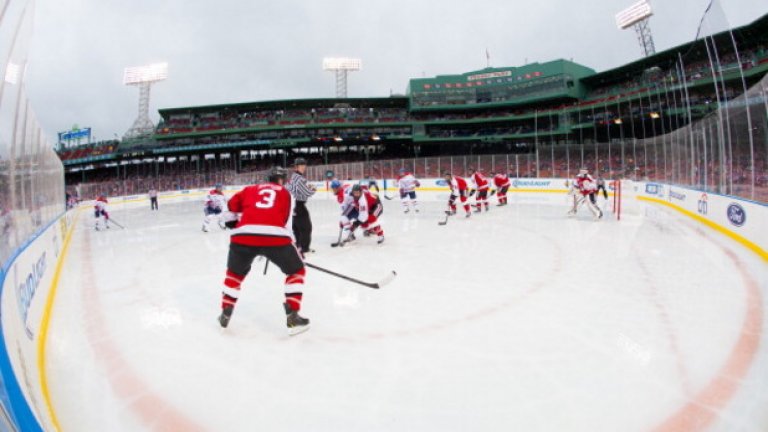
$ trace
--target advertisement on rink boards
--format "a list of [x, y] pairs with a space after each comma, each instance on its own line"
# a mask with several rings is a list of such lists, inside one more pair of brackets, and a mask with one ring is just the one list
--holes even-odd
[[[512, 193], [567, 193], [566, 178], [543, 179], [533, 178], [510, 178], [511, 186], [507, 192]], [[415, 190], [419, 195], [419, 199], [423, 201], [438, 200], [447, 200], [449, 196], [449, 188], [444, 178], [427, 178], [423, 179], [418, 179], [420, 186]], [[381, 193], [394, 198], [399, 198], [398, 192], [398, 188], [396, 179], [386, 179], [382, 180], [376, 179], [370, 180], [366, 179], [362, 180], [353, 179], [351, 180], [340, 180], [342, 184], [357, 184], [368, 185], [371, 181], [375, 182]], [[328, 192], [327, 186], [327, 182], [310, 182], [317, 188], [318, 192]]]
[[[562, 178], [548, 179], [526, 178], [510, 178], [511, 182], [509, 193], [567, 193], [566, 179]], [[450, 192], [446, 182], [443, 178], [418, 179], [421, 186], [416, 189], [422, 200], [447, 200]], [[212, 188], [166, 191], [158, 192], [159, 204], [167, 203], [201, 201]], [[378, 186], [380, 193], [385, 194], [394, 198], [398, 198], [398, 188], [396, 179], [352, 179], [350, 180], [341, 180], [342, 184], [359, 184], [368, 186], [372, 181]], [[107, 197], [109, 204], [127, 205], [132, 208], [149, 205], [149, 194]], [[331, 198], [329, 186], [330, 181], [310, 181], [309, 184], [315, 187], [319, 194], [316, 198]], [[223, 187], [225, 195], [230, 196], [243, 189], [246, 185], [232, 185]], [[94, 201], [83, 201], [80, 205], [92, 206]]]
[[768, 232], [765, 221], [768, 220], [768, 205], [735, 197], [682, 187], [649, 182], [638, 188], [638, 198], [643, 201], [666, 205], [673, 208], [683, 210], [683, 213], [701, 221], [718, 231], [733, 238], [768, 261]]
[[[64, 241], [71, 225], [74, 212], [69, 212], [53, 222], [31, 239], [17, 254], [4, 264], [0, 305], [0, 322], [3, 338], [0, 344], [0, 370], [2, 374], [3, 387], [0, 391], [0, 401], [3, 409], [0, 413], [0, 424], [3, 430], [41, 430], [41, 424], [47, 429], [51, 427], [48, 417], [40, 380], [37, 345], [48, 299], [50, 295], [56, 267], [62, 251]], [[9, 421], [12, 426], [7, 428]]]

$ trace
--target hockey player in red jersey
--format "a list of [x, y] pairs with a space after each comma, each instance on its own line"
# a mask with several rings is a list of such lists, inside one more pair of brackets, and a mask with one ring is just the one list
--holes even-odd
[[475, 212], [481, 212], [484, 205], [486, 211], [489, 211], [488, 195], [490, 183], [489, 182], [485, 175], [473, 168], [468, 169], [470, 175], [469, 179], [473, 190], [476, 194]]
[[286, 276], [284, 288], [285, 300], [283, 305], [287, 318], [288, 331], [290, 335], [301, 333], [309, 328], [309, 320], [299, 315], [302, 303], [305, 269], [303, 261], [294, 243], [291, 218], [293, 202], [290, 194], [284, 186], [286, 175], [285, 169], [277, 167], [270, 171], [266, 183], [248, 186], [236, 194], [229, 200], [226, 227], [232, 229], [226, 273], [222, 295], [221, 314], [218, 321], [222, 327], [227, 327], [238, 299], [243, 281], [251, 269], [252, 263], [257, 256], [263, 256], [279, 267]]
[[383, 207], [379, 198], [360, 185], [354, 185], [351, 189], [351, 193], [353, 208], [348, 217], [352, 224], [344, 230], [348, 233], [344, 237], [344, 243], [354, 240], [354, 232], [360, 226], [363, 230], [363, 236], [377, 235], [377, 243], [380, 244], [384, 242], [384, 231], [380, 224], [379, 218], [383, 212]]
[[498, 201], [497, 206], [502, 206], [507, 205], [507, 197], [506, 195], [510, 186], [511, 186], [511, 182], [508, 175], [500, 172], [498, 173], [492, 173], [493, 177], [493, 183], [497, 191], [496, 195]]
[[467, 182], [461, 177], [452, 175], [451, 173], [446, 171], [442, 174], [444, 178], [451, 190], [451, 194], [448, 203], [449, 210], [445, 212], [449, 215], [456, 215], [456, 202], [457, 197], [460, 200], [466, 213], [466, 217], [471, 217], [470, 207], [467, 201]]
[[96, 199], [94, 203], [95, 230], [99, 231], [103, 225], [103, 227], [109, 229], [109, 213], [107, 207], [108, 202], [107, 198], [103, 195], [99, 195]]
[[596, 206], [594, 196], [597, 189], [596, 183], [586, 168], [582, 168], [572, 183], [574, 198], [573, 206], [568, 213], [569, 217], [575, 215], [582, 204], [586, 204], [588, 208], [596, 220], [602, 218], [602, 211]]

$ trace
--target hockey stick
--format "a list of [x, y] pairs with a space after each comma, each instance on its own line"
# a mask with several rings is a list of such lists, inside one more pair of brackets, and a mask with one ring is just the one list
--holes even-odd
[[111, 218], [107, 220], [110, 222], [111, 222], [116, 225], [122, 229], [125, 229], [125, 227], [120, 224], [113, 219]]
[[265, 275], [267, 274], [268, 266], [270, 261], [269, 259], [265, 259], [265, 265], [263, 273]]
[[343, 231], [343, 228], [340, 228], [337, 242], [331, 244], [331, 247], [334, 247], [343, 246], [341, 239]]
[[445, 218], [443, 221], [439, 221], [438, 224], [439, 225], [441, 226], [446, 225], [450, 216], [450, 213], [447, 211], [446, 210]]
[[378, 289], [385, 285], [389, 283], [395, 278], [396, 274], [394, 270], [378, 282], [372, 283], [366, 282], [329, 270], [315, 265], [308, 262], [304, 262], [305, 266], [340, 278], [352, 282], [374, 289]]
[[387, 192], [387, 182], [385, 178], [383, 184], [384, 189], [384, 193], [383, 194], [385, 199], [390, 200], [394, 199], [392, 198], [394, 197], [389, 196]]

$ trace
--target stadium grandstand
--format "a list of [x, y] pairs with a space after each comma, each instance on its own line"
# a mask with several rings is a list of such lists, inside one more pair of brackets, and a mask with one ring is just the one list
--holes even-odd
[[381, 178], [390, 176], [397, 166], [411, 165], [418, 176], [434, 176], [448, 164], [459, 171], [468, 163], [492, 170], [509, 170], [514, 177], [570, 177], [583, 165], [604, 177], [640, 179], [695, 186], [705, 190], [768, 201], [765, 124], [749, 133], [750, 109], [766, 109], [749, 96], [755, 92], [765, 101], [765, 81], [768, 70], [768, 14], [744, 26], [681, 45], [600, 73], [586, 66], [562, 59], [513, 67], [488, 68], [463, 74], [411, 79], [404, 96], [360, 98], [283, 100], [159, 109], [161, 120], [152, 136], [128, 140], [103, 142], [59, 152], [66, 169], [66, 182], [71, 192], [87, 198], [99, 192], [118, 195], [143, 193], [150, 188], [179, 189], [207, 186], [215, 182], [238, 184], [252, 182], [254, 173], [275, 164], [288, 164], [297, 154], [310, 160], [312, 180], [321, 180], [328, 169]]

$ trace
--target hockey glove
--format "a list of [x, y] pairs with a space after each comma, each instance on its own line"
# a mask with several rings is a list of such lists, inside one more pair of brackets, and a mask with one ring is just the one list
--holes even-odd
[[472, 197], [474, 195], [475, 191], [475, 189], [470, 189], [469, 194], [468, 192], [468, 197]]
[[228, 221], [224, 223], [224, 225], [226, 228], [227, 229], [235, 229], [237, 225], [238, 221], [236, 220], [231, 220], [233, 221]]

